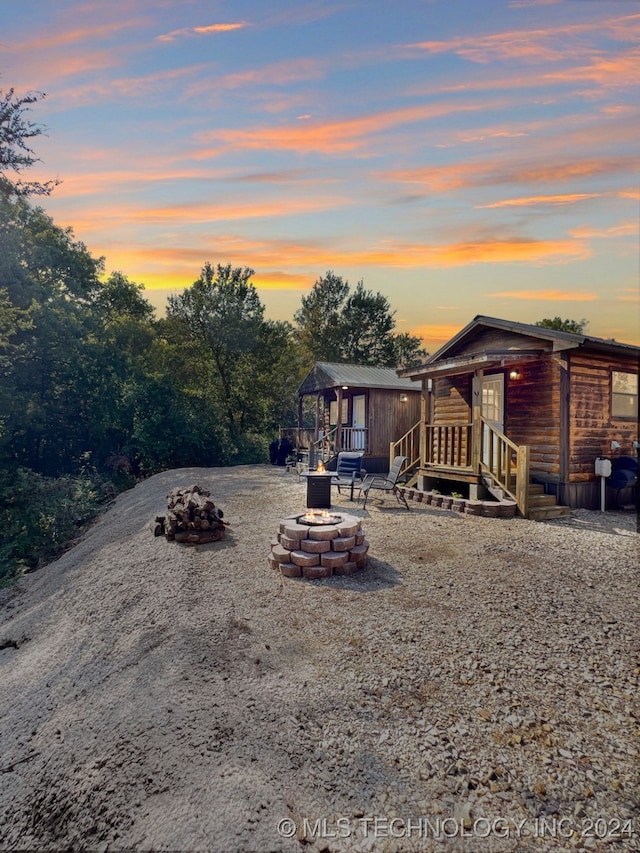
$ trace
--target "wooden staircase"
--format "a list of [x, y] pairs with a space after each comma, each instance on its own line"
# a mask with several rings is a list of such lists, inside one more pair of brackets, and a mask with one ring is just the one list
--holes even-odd
[[543, 520], [562, 517], [568, 517], [572, 514], [570, 507], [558, 504], [555, 495], [550, 495], [545, 493], [544, 485], [540, 484], [530, 483], [528, 487], [529, 500], [528, 503], [529, 509], [528, 518], [534, 520]]
[[[527, 518], [540, 521], [553, 518], [568, 517], [572, 514], [570, 507], [558, 504], [555, 495], [546, 494], [544, 484], [529, 482], [527, 490], [528, 496], [528, 509]], [[512, 495], [496, 485], [490, 477], [485, 475], [482, 479], [484, 487], [498, 500], [511, 499]], [[510, 479], [511, 492], [515, 494], [516, 488], [515, 476]]]

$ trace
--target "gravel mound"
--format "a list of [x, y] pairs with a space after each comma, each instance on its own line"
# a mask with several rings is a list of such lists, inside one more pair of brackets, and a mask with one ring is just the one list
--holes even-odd
[[[391, 851], [640, 850], [639, 677], [639, 553], [635, 513], [575, 511], [571, 519], [544, 523], [472, 517], [415, 504], [409, 513], [391, 497], [362, 509], [334, 491], [335, 505], [360, 516], [370, 545], [368, 568], [353, 575], [316, 581], [286, 580], [268, 566], [269, 547], [280, 519], [305, 507], [305, 482], [281, 468], [255, 467], [164, 471], [123, 494], [68, 553], [3, 595], [0, 611], [0, 850]], [[165, 508], [169, 490], [197, 483], [208, 490], [229, 524], [223, 541], [192, 547], [154, 537], [146, 525]]]

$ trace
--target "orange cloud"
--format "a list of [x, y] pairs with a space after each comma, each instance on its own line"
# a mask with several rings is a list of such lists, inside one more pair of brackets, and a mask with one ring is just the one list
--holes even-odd
[[[569, 57], [590, 56], [592, 46], [581, 40], [587, 33], [606, 35], [613, 39], [630, 40], [640, 25], [640, 14], [617, 18], [543, 29], [510, 31], [483, 36], [477, 35], [457, 37], [444, 41], [426, 41], [412, 44], [407, 47], [434, 53], [453, 52], [473, 62], [486, 63], [497, 60], [516, 60], [534, 62], [555, 62]], [[570, 42], [572, 36], [580, 37]]]
[[472, 186], [487, 186], [508, 183], [561, 183], [596, 176], [634, 172], [640, 163], [640, 158], [628, 156], [593, 158], [551, 161], [547, 160], [532, 164], [530, 160], [501, 163], [492, 160], [460, 163], [439, 167], [392, 171], [380, 174], [381, 179], [400, 183], [421, 185], [430, 190], [437, 191], [449, 190]]
[[187, 267], [189, 282], [195, 278], [204, 260], [211, 257], [222, 257], [232, 262], [262, 270], [297, 269], [313, 269], [385, 267], [400, 269], [425, 269], [450, 268], [490, 263], [560, 264], [589, 257], [589, 250], [579, 241], [539, 241], [524, 239], [474, 241], [438, 246], [398, 243], [385, 246], [342, 251], [333, 244], [274, 240], [255, 240], [232, 234], [220, 234], [203, 241], [198, 247], [143, 244], [134, 250], [111, 239], [107, 245], [94, 247], [95, 252], [106, 254], [109, 265], [113, 265], [116, 256], [118, 268], [127, 268], [133, 276], [144, 273], [146, 282], [155, 274], [161, 274], [162, 286], [167, 286], [169, 277], [173, 283], [184, 280]]
[[599, 299], [599, 295], [588, 292], [575, 292], [552, 290], [534, 291], [536, 290], [523, 290], [521, 291], [506, 291], [486, 294], [491, 297], [543, 301], [573, 301], [577, 302], [594, 301]]
[[636, 289], [629, 288], [614, 297], [617, 301], [628, 302], [640, 302], [640, 292]]
[[583, 66], [545, 73], [544, 81], [558, 83], [592, 81], [601, 86], [614, 87], [636, 86], [638, 78], [638, 69], [640, 62], [640, 50], [636, 49], [614, 57], [601, 57]]
[[144, 22], [139, 18], [91, 26], [66, 29], [60, 32], [48, 32], [43, 36], [29, 41], [11, 44], [3, 44], [3, 51], [22, 54], [26, 52], [38, 54], [53, 49], [66, 48], [74, 44], [82, 44], [109, 36], [127, 29], [135, 28]]
[[264, 85], [281, 86], [294, 82], [321, 78], [330, 64], [327, 60], [321, 60], [306, 58], [300, 58], [271, 64], [270, 66], [251, 69], [241, 72], [226, 75], [215, 81], [216, 88], [220, 86], [230, 89], [244, 86]]
[[630, 220], [608, 228], [602, 229], [598, 229], [591, 226], [582, 226], [571, 230], [569, 234], [579, 239], [605, 238], [631, 236], [635, 238], [638, 234], [638, 221]]
[[486, 209], [519, 206], [546, 205], [560, 205], [571, 204], [585, 200], [600, 197], [599, 193], [576, 193], [571, 194], [544, 196], [535, 196], [516, 199], [510, 199], [483, 205], [476, 205], [476, 209]]
[[310, 275], [300, 274], [294, 274], [281, 271], [257, 272], [253, 279], [254, 283], [259, 289], [268, 290], [306, 290], [312, 287], [316, 277]]
[[423, 324], [412, 328], [410, 333], [421, 338], [424, 344], [429, 347], [434, 351], [457, 334], [463, 328], [458, 324]]
[[[240, 129], [222, 129], [202, 136], [204, 142], [219, 139], [232, 149], [291, 150], [306, 153], [313, 150], [325, 153], [339, 153], [352, 152], [362, 147], [372, 134], [380, 133], [399, 126], [442, 117], [446, 115], [482, 110], [499, 105], [470, 103], [464, 104], [451, 102], [446, 104], [422, 105], [383, 112], [366, 116], [321, 124], [310, 122], [282, 127], [265, 126], [246, 130]], [[221, 152], [208, 149], [200, 152], [199, 156], [204, 158]]]
[[349, 205], [351, 199], [336, 197], [315, 197], [311, 198], [297, 197], [290, 199], [281, 199], [243, 204], [233, 204], [229, 202], [214, 204], [206, 202], [148, 208], [127, 209], [120, 204], [113, 204], [110, 208], [102, 206], [99, 211], [89, 212], [85, 210], [84, 214], [87, 218], [76, 222], [76, 230], [91, 230], [98, 229], [103, 232], [107, 222], [120, 223], [128, 225], [134, 224], [155, 225], [169, 223], [179, 225], [229, 221], [260, 218], [291, 216], [299, 216], [307, 213], [333, 209]]
[[181, 37], [190, 37], [234, 31], [249, 26], [247, 22], [239, 22], [235, 23], [221, 23], [204, 26], [198, 26], [182, 28], [156, 37], [156, 40], [162, 42], [170, 42]]

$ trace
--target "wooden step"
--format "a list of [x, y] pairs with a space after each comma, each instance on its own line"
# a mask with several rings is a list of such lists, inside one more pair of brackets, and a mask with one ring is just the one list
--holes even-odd
[[529, 507], [538, 507], [553, 506], [557, 504], [556, 498], [554, 495], [538, 494], [533, 494], [529, 493]]
[[535, 507], [530, 507], [528, 517], [531, 520], [539, 521], [554, 518], [567, 517], [571, 517], [571, 508], [566, 506], [556, 504], [552, 505]]

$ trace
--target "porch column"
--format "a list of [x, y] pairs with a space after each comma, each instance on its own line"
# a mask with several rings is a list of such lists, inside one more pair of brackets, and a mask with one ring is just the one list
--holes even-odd
[[482, 409], [482, 382], [484, 371], [479, 369], [474, 375], [472, 390], [473, 401], [472, 408], [472, 436], [471, 459], [471, 465], [474, 472], [479, 473], [482, 450], [482, 423], [481, 419]]
[[[431, 419], [431, 413], [429, 383], [432, 381], [423, 377], [421, 384], [420, 417], [419, 444], [419, 449], [420, 467], [425, 467], [427, 460], [427, 425]], [[420, 488], [424, 489], [424, 477], [419, 477], [419, 484]]]
[[342, 389], [339, 385], [336, 390], [337, 404], [336, 432], [335, 443], [335, 449], [338, 453], [342, 448]]

